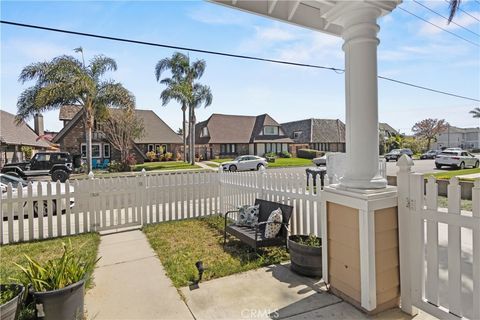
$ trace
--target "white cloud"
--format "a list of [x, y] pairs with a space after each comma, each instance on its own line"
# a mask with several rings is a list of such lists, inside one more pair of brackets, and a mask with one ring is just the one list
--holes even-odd
[[[454, 31], [463, 29], [459, 25], [470, 29], [475, 32], [480, 32], [480, 29], [478, 25], [476, 20], [470, 16], [466, 15], [465, 13], [459, 12], [455, 17], [452, 23], [448, 24], [444, 18], [438, 16], [430, 19], [428, 21], [440, 27], [449, 31]], [[420, 28], [419, 33], [423, 35], [436, 35], [444, 31], [439, 28], [427, 23], [422, 23], [422, 27]], [[480, 12], [472, 11], [468, 13], [480, 20]]]

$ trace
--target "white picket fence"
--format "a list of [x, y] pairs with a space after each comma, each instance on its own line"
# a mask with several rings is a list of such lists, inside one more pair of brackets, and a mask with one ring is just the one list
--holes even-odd
[[19, 187], [17, 195], [14, 187], [8, 186], [6, 194], [2, 196], [0, 234], [0, 244], [51, 238], [89, 232], [145, 225], [153, 223], [204, 216], [224, 212], [245, 204], [253, 204], [256, 197], [295, 206], [291, 229], [292, 233], [314, 233], [318, 235], [320, 228], [318, 223], [320, 196], [313, 187], [307, 189], [305, 175], [255, 172], [238, 173], [220, 172], [189, 172], [141, 174], [136, 176], [77, 180], [71, 183], [67, 181], [64, 188], [66, 192], [61, 192], [61, 183], [47, 183], [46, 187], [38, 182], [29, 182], [26, 193]]
[[424, 175], [410, 172], [410, 167], [401, 167], [398, 176], [399, 212], [399, 226], [402, 309], [412, 314], [416, 313], [415, 307], [423, 310], [441, 319], [480, 319], [480, 178], [475, 181], [472, 197], [473, 208], [471, 212], [461, 211], [461, 191], [458, 178], [451, 178], [448, 188], [448, 208], [438, 208], [438, 186], [435, 178], [429, 177], [426, 185]]
[[[290, 230], [291, 234], [313, 234], [320, 236], [321, 229], [319, 220], [321, 207], [320, 190], [320, 177], [316, 176], [316, 188], [312, 176], [309, 176], [308, 187], [305, 174], [293, 173], [269, 172], [264, 170], [259, 172], [222, 173], [220, 182], [221, 188], [221, 196], [223, 207], [223, 211], [234, 210], [240, 206], [246, 204], [253, 204], [256, 198], [277, 202], [293, 206], [294, 210], [290, 223]], [[326, 177], [324, 182], [328, 182], [328, 177]]]

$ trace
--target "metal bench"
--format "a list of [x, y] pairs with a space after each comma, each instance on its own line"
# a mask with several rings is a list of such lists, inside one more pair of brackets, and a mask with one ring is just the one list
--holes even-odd
[[[228, 215], [232, 213], [238, 212], [238, 210], [230, 211], [226, 212], [224, 216], [225, 221], [224, 238], [224, 247], [226, 244], [227, 233], [237, 238], [242, 242], [252, 247], [255, 251], [260, 247], [265, 247], [287, 245], [288, 231], [289, 222], [293, 211], [293, 207], [279, 203], [258, 199], [255, 200], [255, 205], [260, 205], [259, 210], [258, 223], [255, 227], [243, 226], [232, 224], [227, 225], [228, 221]], [[282, 226], [276, 238], [265, 238], [264, 236], [266, 224], [271, 212], [279, 208], [282, 210]]]

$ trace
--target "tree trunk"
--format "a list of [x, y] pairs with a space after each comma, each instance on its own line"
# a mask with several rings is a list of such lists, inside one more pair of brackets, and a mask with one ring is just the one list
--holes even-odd
[[182, 106], [183, 118], [183, 125], [182, 130], [183, 136], [183, 161], [186, 162], [187, 162], [186, 156], [187, 152], [186, 148], [187, 142], [186, 143], [187, 138], [186, 129], [186, 106], [184, 105]]
[[191, 106], [189, 106], [189, 144], [190, 142], [189, 150], [190, 162], [193, 166], [195, 163], [194, 144], [194, 133], [193, 114], [193, 107]]
[[428, 138], [427, 141], [427, 151], [431, 149], [430, 148], [431, 138]]
[[195, 116], [195, 112], [193, 108], [192, 110], [192, 156], [193, 154], [192, 161], [192, 165], [195, 165], [195, 158], [196, 154], [195, 151], [195, 125], [196, 121]]
[[92, 128], [89, 122], [90, 121], [86, 121], [86, 144], [87, 168], [87, 172], [88, 174], [91, 170], [92, 172]]

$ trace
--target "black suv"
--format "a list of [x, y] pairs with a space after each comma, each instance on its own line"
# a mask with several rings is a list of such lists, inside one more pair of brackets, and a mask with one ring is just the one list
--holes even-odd
[[1, 171], [3, 173], [18, 177], [25, 178], [36, 176], [41, 176], [50, 175], [53, 181], [58, 181], [65, 182], [69, 177], [73, 169], [72, 158], [70, 154], [66, 152], [37, 152], [29, 162], [25, 162], [5, 164]]
[[385, 154], [385, 159], [387, 162], [391, 160], [398, 161], [400, 157], [404, 154], [409, 155], [407, 156], [411, 157], [413, 156], [413, 152], [409, 149], [394, 149], [389, 152], [390, 153]]

